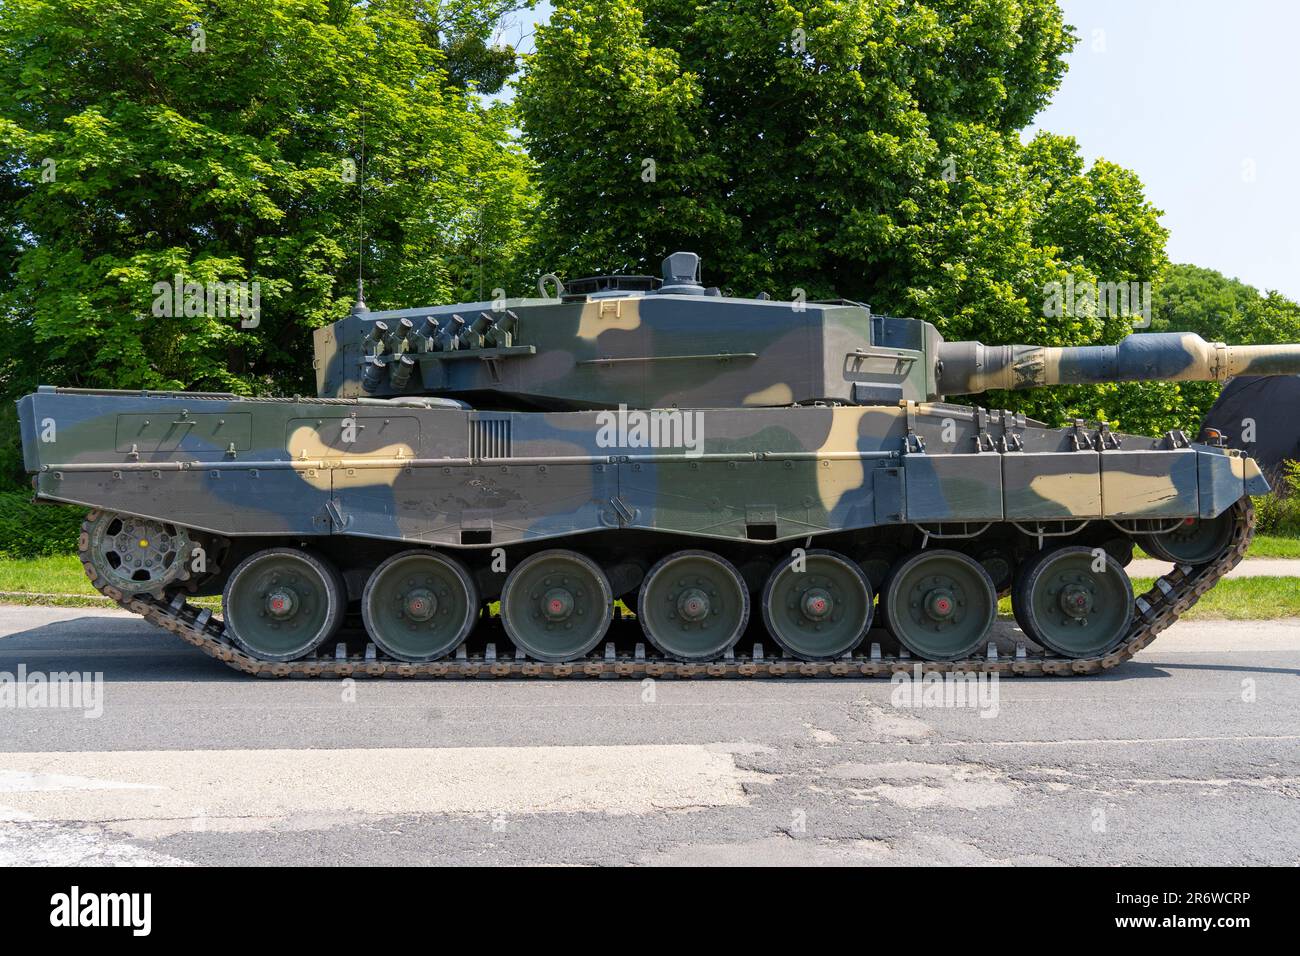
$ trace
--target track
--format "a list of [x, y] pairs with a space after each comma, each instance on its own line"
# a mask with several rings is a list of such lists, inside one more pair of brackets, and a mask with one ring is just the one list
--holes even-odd
[[98, 577], [89, 558], [90, 526], [99, 513], [92, 510], [84, 521], [79, 543], [81, 560], [93, 585], [113, 601], [240, 671], [260, 677], [337, 678], [358, 677], [415, 678], [593, 677], [597, 678], [696, 677], [886, 677], [897, 671], [912, 672], [919, 664], [923, 673], [955, 671], [1025, 676], [1095, 675], [1125, 662], [1150, 643], [1242, 560], [1253, 536], [1255, 509], [1247, 496], [1233, 506], [1234, 525], [1231, 540], [1217, 559], [1198, 566], [1177, 566], [1136, 599], [1137, 612], [1123, 641], [1106, 655], [1080, 659], [1062, 658], [1020, 647], [1014, 657], [988, 656], [957, 661], [929, 662], [902, 655], [882, 655], [875, 644], [867, 654], [855, 653], [834, 661], [808, 662], [779, 656], [768, 657], [760, 643], [749, 656], [730, 653], [722, 659], [706, 663], [683, 663], [661, 658], [640, 643], [633, 654], [619, 654], [614, 642], [583, 660], [561, 663], [541, 663], [521, 656], [497, 657], [494, 644], [487, 644], [482, 653], [471, 656], [463, 644], [453, 657], [420, 665], [383, 658], [371, 644], [362, 655], [351, 653], [340, 643], [331, 657], [318, 654], [287, 663], [264, 662], [251, 657], [225, 638], [223, 622], [208, 610], [189, 605], [179, 593], [170, 602], [146, 595], [126, 596]]

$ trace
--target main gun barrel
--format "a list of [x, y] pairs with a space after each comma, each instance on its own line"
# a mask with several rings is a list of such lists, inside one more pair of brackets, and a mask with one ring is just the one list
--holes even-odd
[[987, 346], [977, 342], [944, 342], [938, 347], [937, 392], [941, 395], [975, 394], [992, 389], [1021, 389], [1060, 384], [1095, 384], [1125, 381], [1161, 380], [1176, 381], [1220, 381], [1239, 375], [1277, 375], [1300, 374], [1300, 344], [1235, 346], [1207, 342], [1196, 333], [1133, 333], [1115, 346], [1049, 347], [1021, 345]]

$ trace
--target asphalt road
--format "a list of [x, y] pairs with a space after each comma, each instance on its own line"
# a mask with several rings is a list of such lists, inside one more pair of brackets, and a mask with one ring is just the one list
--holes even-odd
[[[978, 707], [909, 706], [912, 689], [880, 680], [394, 682], [272, 682], [247, 678], [123, 612], [0, 606], [0, 865], [47, 863], [339, 864], [1050, 863], [1300, 863], [1300, 621], [1178, 624], [1130, 663], [1100, 678], [1002, 679]], [[66, 707], [17, 706], [13, 682], [22, 667], [29, 675], [72, 670], [103, 673], [102, 693]]]

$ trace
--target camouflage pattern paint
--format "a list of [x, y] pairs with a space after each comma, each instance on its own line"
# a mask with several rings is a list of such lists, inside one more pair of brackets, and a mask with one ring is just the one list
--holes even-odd
[[[683, 448], [599, 447], [597, 412], [481, 412], [453, 407], [397, 405], [375, 400], [265, 400], [210, 396], [45, 389], [20, 401], [24, 435], [36, 436], [42, 423], [55, 422], [55, 441], [28, 440], [25, 446], [38, 497], [164, 520], [224, 535], [348, 535], [453, 546], [489, 546], [615, 529], [639, 529], [734, 540], [792, 540], [823, 533], [905, 523], [1209, 516], [1220, 513], [1263, 479], [1238, 452], [1206, 446], [1169, 449], [1165, 440], [1120, 435], [1121, 449], [1073, 448], [1078, 430], [1040, 428], [1004, 412], [987, 413], [981, 426], [976, 409], [935, 403], [872, 407], [823, 406], [702, 410], [703, 453], [694, 457]], [[484, 448], [484, 434], [499, 436], [496, 447]], [[356, 438], [342, 440], [350, 424]]]

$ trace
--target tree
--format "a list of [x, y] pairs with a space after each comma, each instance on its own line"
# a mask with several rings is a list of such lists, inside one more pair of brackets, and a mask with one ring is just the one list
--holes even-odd
[[463, 88], [473, 88], [482, 94], [498, 93], [517, 69], [517, 55], [513, 47], [497, 42], [502, 21], [511, 14], [535, 7], [537, 0], [411, 0], [414, 16], [427, 43], [443, 51], [449, 81]]
[[[671, 244], [664, 220], [690, 224], [696, 235], [717, 237], [740, 228], [734, 217], [726, 218], [716, 196], [725, 185], [716, 174], [725, 171], [716, 158], [700, 152], [698, 134], [691, 124], [702, 94], [696, 77], [683, 71], [676, 51], [653, 47], [646, 38], [644, 18], [634, 0], [604, 0], [579, 7], [557, 6], [548, 25], [537, 28], [537, 48], [517, 96], [528, 152], [538, 167], [545, 205], [541, 210], [543, 247], [537, 256], [543, 271], [557, 270], [572, 275], [612, 269], [645, 268], [648, 260]], [[662, 171], [665, 187], [656, 187]]]
[[[1074, 37], [1052, 0], [815, 0], [795, 6], [784, 0], [568, 0], [539, 32], [518, 92], [524, 139], [536, 167], [543, 216], [539, 252], [545, 266], [573, 275], [624, 267], [652, 271], [662, 254], [691, 247], [705, 254], [709, 280], [739, 292], [853, 297], [883, 311], [933, 321], [948, 338], [1066, 345], [1116, 341], [1132, 329], [1133, 317], [1111, 309], [1050, 310], [1053, 284], [1149, 283], [1164, 264], [1165, 233], [1135, 174], [1102, 160], [1087, 169], [1072, 138], [1043, 133], [1024, 145], [1019, 133], [1058, 87]], [[991, 395], [985, 400], [1054, 421], [1097, 413], [1104, 388]]]
[[[310, 389], [310, 330], [345, 314], [355, 296], [359, 251], [371, 307], [452, 301], [518, 285], [516, 264], [527, 248], [528, 164], [510, 136], [511, 108], [481, 103], [467, 75], [474, 70], [443, 48], [450, 39], [481, 36], [499, 4], [478, 0], [443, 5], [458, 12], [452, 30], [432, 31], [417, 0], [217, 0], [201, 4], [189, 0], [6, 0], [0, 11], [0, 190], [7, 201], [1, 236], [8, 264], [0, 276], [0, 374], [11, 397], [41, 380], [65, 385], [291, 392]], [[159, 315], [159, 283], [177, 283], [256, 283], [262, 308], [256, 322], [205, 306], [197, 315]]]

